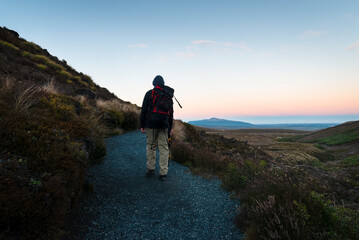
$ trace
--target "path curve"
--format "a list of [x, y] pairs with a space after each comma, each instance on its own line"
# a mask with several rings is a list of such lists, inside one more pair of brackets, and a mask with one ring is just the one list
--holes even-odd
[[238, 207], [238, 202], [230, 199], [229, 193], [222, 190], [219, 179], [211, 180], [202, 178], [198, 176], [191, 175], [186, 167], [171, 161], [167, 178], [165, 182], [158, 180], [158, 164], [156, 168], [156, 177], [150, 178], [145, 177], [146, 163], [145, 136], [140, 131], [136, 131], [106, 139], [107, 155], [102, 163], [94, 166], [89, 169], [87, 176], [89, 182], [94, 185], [94, 191], [84, 195], [79, 205], [75, 210], [72, 218], [69, 223], [68, 233], [66, 239], [239, 239], [243, 237], [241, 233], [234, 225], [235, 212]]

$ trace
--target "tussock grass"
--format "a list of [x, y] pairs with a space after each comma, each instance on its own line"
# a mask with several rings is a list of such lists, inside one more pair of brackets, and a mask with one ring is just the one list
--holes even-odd
[[39, 101], [40, 88], [36, 86], [29, 83], [25, 84], [20, 84], [16, 83], [15, 79], [7, 77], [0, 91], [0, 100], [5, 107], [10, 111], [15, 114], [28, 114], [33, 106]]
[[90, 105], [89, 101], [86, 96], [80, 95], [76, 95], [74, 98], [79, 102], [86, 107], [90, 107]]
[[113, 100], [104, 101], [104, 100], [99, 99], [96, 101], [96, 105], [98, 108], [109, 109], [126, 112], [131, 112], [140, 113], [139, 109], [134, 105], [132, 104], [125, 103], [115, 99]]
[[53, 77], [51, 80], [42, 86], [42, 90], [48, 93], [55, 94], [59, 94], [59, 92], [58, 87], [55, 86], [55, 82]]
[[139, 128], [139, 121], [140, 109], [136, 105], [123, 102], [116, 99], [106, 101], [99, 99], [96, 102], [96, 107], [102, 111], [102, 116], [107, 126], [114, 130], [118, 131], [118, 129], [133, 130]]
[[182, 121], [178, 120], [175, 120], [173, 124], [173, 135], [176, 136], [176, 139], [181, 142], [185, 141], [186, 137], [185, 130], [185, 128]]

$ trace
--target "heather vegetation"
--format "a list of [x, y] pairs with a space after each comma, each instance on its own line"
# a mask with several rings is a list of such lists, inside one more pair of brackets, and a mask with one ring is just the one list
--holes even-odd
[[139, 128], [139, 108], [127, 102], [123, 102], [105, 89], [101, 88], [94, 83], [89, 76], [77, 72], [69, 66], [64, 61], [60, 61], [35, 44], [20, 38], [17, 33], [4, 28], [0, 28], [0, 172], [0, 239], [55, 239], [62, 235], [62, 229], [66, 216], [79, 198], [83, 189], [85, 172], [90, 163], [99, 161], [106, 153], [106, 147], [104, 143], [104, 137]]
[[[238, 197], [241, 202], [240, 214], [237, 218], [237, 224], [246, 234], [246, 239], [359, 239], [359, 225], [358, 198], [354, 189], [358, 187], [358, 175], [356, 169], [347, 169], [342, 167], [350, 165], [354, 167], [357, 162], [356, 156], [348, 158], [341, 162], [333, 158], [334, 153], [319, 149], [311, 144], [294, 142], [300, 137], [288, 137], [289, 142], [280, 142], [266, 147], [251, 145], [244, 141], [239, 141], [233, 138], [227, 138], [219, 134], [208, 134], [188, 124], [176, 121], [174, 140], [172, 146], [172, 159], [190, 167], [193, 172], [205, 175], [209, 173], [221, 177], [224, 188], [233, 192], [233, 196]], [[320, 162], [320, 167], [314, 164]], [[330, 174], [335, 175], [334, 179]], [[344, 182], [348, 187], [347, 191]]]

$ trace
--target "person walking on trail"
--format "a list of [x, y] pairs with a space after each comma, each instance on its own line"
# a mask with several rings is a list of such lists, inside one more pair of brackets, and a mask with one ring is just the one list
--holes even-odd
[[155, 172], [156, 154], [157, 147], [159, 151], [159, 164], [160, 168], [159, 175], [160, 180], [165, 181], [168, 171], [168, 164], [169, 150], [168, 137], [172, 135], [173, 117], [173, 101], [172, 101], [174, 90], [164, 84], [164, 80], [162, 76], [159, 75], [154, 78], [153, 83], [154, 88], [148, 91], [145, 95], [143, 102], [140, 120], [141, 128], [141, 132], [147, 134], [147, 169], [146, 174], [148, 177], [153, 176]]

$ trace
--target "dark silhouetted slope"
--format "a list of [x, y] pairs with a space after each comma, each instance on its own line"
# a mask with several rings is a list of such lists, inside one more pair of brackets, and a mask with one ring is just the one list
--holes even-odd
[[106, 153], [106, 147], [103, 140], [105, 136], [116, 134], [135, 129], [139, 127], [139, 107], [119, 99], [113, 94], [93, 82], [90, 77], [71, 68], [64, 60], [60, 61], [39, 46], [23, 39], [14, 31], [4, 28], [0, 28], [0, 187], [0, 239], [59, 239], [63, 233], [62, 229], [67, 215], [81, 196], [84, 184], [84, 178], [87, 167], [92, 163], [99, 161]]
[[55, 81], [57, 87], [60, 89], [61, 93], [72, 96], [79, 94], [81, 95], [85, 95], [91, 98], [97, 97], [106, 100], [107, 100], [117, 97], [112, 93], [111, 93], [105, 88], [103, 88], [94, 83], [92, 79], [89, 76], [77, 71], [67, 64], [65, 60], [60, 61], [57, 57], [53, 56], [45, 49], [43, 49], [35, 43], [27, 41], [19, 36], [17, 32], [8, 29], [4, 27], [0, 27], [0, 79], [9, 76], [18, 79], [26, 80], [34, 82], [38, 85], [44, 85], [46, 82]]

